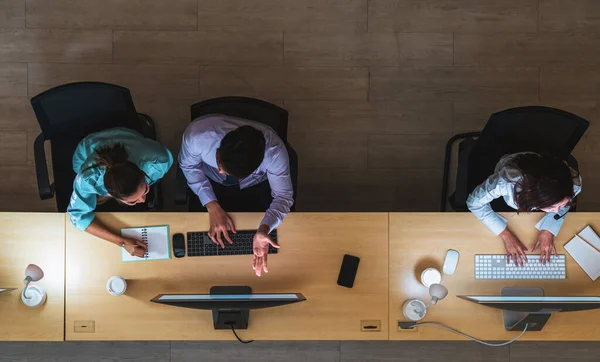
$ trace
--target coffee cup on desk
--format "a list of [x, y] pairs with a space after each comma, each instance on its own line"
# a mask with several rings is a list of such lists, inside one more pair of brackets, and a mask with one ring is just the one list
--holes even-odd
[[111, 295], [116, 296], [120, 296], [124, 294], [127, 288], [127, 284], [126, 280], [119, 276], [113, 276], [107, 281], [106, 286], [107, 290]]
[[424, 286], [428, 288], [433, 284], [438, 284], [441, 282], [442, 276], [440, 272], [435, 268], [427, 268], [422, 272], [421, 277], [421, 282]]

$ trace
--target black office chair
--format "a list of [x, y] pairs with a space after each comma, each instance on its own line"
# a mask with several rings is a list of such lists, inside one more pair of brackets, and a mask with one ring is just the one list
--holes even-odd
[[[55, 87], [37, 95], [30, 100], [42, 132], [34, 141], [34, 154], [39, 193], [41, 200], [50, 199], [56, 195], [57, 211], [66, 211], [73, 189], [73, 182], [76, 175], [73, 170], [72, 159], [76, 146], [86, 136], [95, 132], [114, 127], [126, 127], [136, 130], [148, 138], [156, 139], [154, 122], [148, 115], [137, 113], [129, 89], [108, 83], [92, 82], [76, 82]], [[147, 197], [146, 203], [132, 209], [110, 203], [98, 207], [96, 211], [138, 211], [152, 209], [160, 206], [160, 186], [156, 182]], [[44, 141], [50, 141], [52, 156], [54, 183], [49, 182], [44, 145]]]
[[[222, 114], [254, 121], [269, 125], [285, 143], [290, 163], [290, 172], [293, 186], [294, 200], [296, 200], [297, 192], [298, 162], [298, 157], [296, 152], [287, 141], [288, 115], [288, 111], [273, 104], [261, 100], [245, 97], [232, 96], [209, 99], [198, 103], [191, 106], [191, 117], [192, 121], [202, 116], [210, 114]], [[189, 201], [189, 211], [197, 211], [202, 209], [201, 203], [196, 202], [197, 196], [187, 187], [187, 183], [182, 170], [178, 167], [177, 173], [176, 200], [176, 204], [184, 204]], [[295, 211], [295, 203], [291, 210]]]
[[[466, 203], [469, 194], [492, 174], [498, 161], [503, 155], [520, 152], [533, 152], [549, 154], [566, 160], [571, 167], [578, 170], [578, 163], [571, 153], [589, 126], [588, 121], [568, 112], [548, 107], [536, 106], [509, 109], [495, 113], [490, 118], [482, 131], [461, 134], [453, 136], [447, 143], [446, 150], [441, 201], [441, 212], [446, 211], [447, 201], [454, 211], [468, 211]], [[456, 188], [453, 194], [448, 198], [448, 182], [451, 154], [454, 145], [459, 139]], [[496, 199], [492, 204], [493, 209], [497, 211], [514, 211], [501, 199]]]

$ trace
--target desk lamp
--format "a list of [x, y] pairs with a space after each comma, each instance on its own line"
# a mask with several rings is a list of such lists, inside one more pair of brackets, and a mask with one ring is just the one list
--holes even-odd
[[429, 293], [431, 297], [430, 303], [426, 305], [423, 301], [417, 299], [411, 300], [407, 300], [403, 306], [403, 313], [406, 318], [412, 321], [416, 321], [420, 320], [424, 317], [426, 313], [428, 308], [435, 304], [440, 300], [444, 299], [448, 294], [447, 288], [440, 284], [434, 283], [429, 288]]
[[426, 307], [426, 309], [435, 304], [440, 300], [444, 299], [448, 294], [448, 289], [442, 285], [440, 284], [432, 284], [429, 289], [429, 293], [431, 297], [431, 301], [430, 302]]
[[422, 319], [423, 318], [428, 308], [433, 305], [437, 304], [438, 301], [444, 299], [448, 294], [448, 289], [442, 285], [437, 283], [433, 284], [429, 287], [429, 293], [431, 297], [431, 301], [421, 310], [417, 310], [417, 314], [418, 313]]
[[21, 297], [24, 304], [30, 307], [37, 307], [43, 304], [46, 300], [46, 293], [41, 287], [37, 286], [29, 286], [30, 282], [35, 282], [41, 280], [44, 276], [43, 270], [38, 266], [34, 264], [29, 264], [25, 271], [25, 277], [24, 281], [25, 287], [23, 290]]

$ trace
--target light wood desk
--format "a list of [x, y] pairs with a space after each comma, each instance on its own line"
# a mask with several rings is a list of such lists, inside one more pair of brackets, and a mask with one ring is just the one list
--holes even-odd
[[[0, 340], [9, 341], [64, 341], [64, 272], [65, 232], [64, 228], [65, 214], [9, 213], [0, 213], [0, 288], [19, 288], [8, 294], [0, 295]], [[45, 304], [37, 308], [26, 307], [21, 301], [20, 294], [23, 288], [24, 271], [28, 264], [36, 264], [42, 268], [45, 274], [44, 278], [35, 284], [45, 289], [47, 293], [47, 300]]]
[[[456, 274], [443, 277], [442, 283], [449, 289], [449, 296], [431, 308], [423, 321], [439, 322], [485, 340], [504, 340], [516, 337], [518, 332], [505, 332], [501, 311], [460, 299], [455, 295], [499, 295], [503, 287], [515, 286], [528, 287], [542, 287], [547, 295], [600, 295], [600, 283], [592, 281], [564, 250], [563, 245], [587, 225], [591, 225], [596, 231], [600, 231], [600, 213], [570, 213], [555, 241], [558, 253], [567, 255], [567, 280], [474, 281], [474, 254], [501, 254], [505, 252], [502, 241], [491, 233], [471, 213], [391, 213], [390, 218], [389, 274], [390, 340], [444, 340], [463, 339], [456, 335], [433, 326], [420, 327], [417, 331], [397, 331], [396, 325], [398, 320], [403, 320], [401, 306], [406, 299], [413, 298], [429, 301], [428, 290], [419, 283], [420, 273], [426, 267], [441, 267], [447, 250], [455, 249], [461, 254]], [[554, 313], [541, 332], [530, 332], [523, 335], [523, 340], [600, 340], [600, 309], [582, 312]], [[511, 213], [503, 215], [509, 220], [509, 227], [531, 251], [535, 243], [537, 232], [534, 226], [543, 215], [539, 213], [517, 215]]]
[[[249, 330], [239, 330], [240, 337], [245, 339], [286, 340], [388, 339], [388, 263], [388, 213], [342, 214], [317, 213], [313, 214], [291, 213], [278, 229], [281, 248], [278, 255], [269, 255], [269, 273], [258, 278], [251, 267], [252, 256], [198, 257], [122, 264], [119, 248], [77, 230], [66, 221], [67, 258], [66, 269], [66, 340], [231, 340], [235, 336], [228, 330], [214, 330], [210, 311], [186, 309], [151, 303], [150, 299], [161, 293], [208, 293], [210, 287], [217, 285], [249, 285], [256, 292], [299, 292], [304, 294], [308, 301], [295, 304], [250, 312]], [[127, 226], [170, 224], [170, 233], [208, 230], [208, 216], [202, 213], [156, 213], [98, 214], [100, 220], [116, 229]], [[361, 261], [354, 289], [339, 287], [336, 282], [342, 259], [345, 253], [359, 256]], [[128, 281], [128, 289], [125, 296], [115, 297], [106, 292], [105, 283], [112, 275], [120, 275]], [[238, 229], [255, 229], [263, 214], [231, 214]], [[360, 320], [381, 320], [382, 332], [360, 332]], [[74, 333], [74, 323], [81, 320], [94, 320], [95, 333]]]

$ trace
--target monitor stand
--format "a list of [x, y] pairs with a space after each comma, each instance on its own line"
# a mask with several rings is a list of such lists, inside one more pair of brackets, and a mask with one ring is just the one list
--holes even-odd
[[[517, 312], [504, 310], [503, 313], [504, 324], [507, 331], [523, 331], [527, 324], [527, 331], [541, 331], [551, 316], [551, 312]], [[503, 296], [543, 296], [543, 288], [503, 288], [501, 294]]]
[[[249, 320], [249, 309], [213, 309], [212, 311], [214, 327], [216, 329], [232, 329], [232, 325], [236, 329], [247, 329]], [[239, 294], [243, 294], [245, 295], [252, 294], [252, 288], [248, 286], [213, 286], [210, 290], [210, 295]]]

